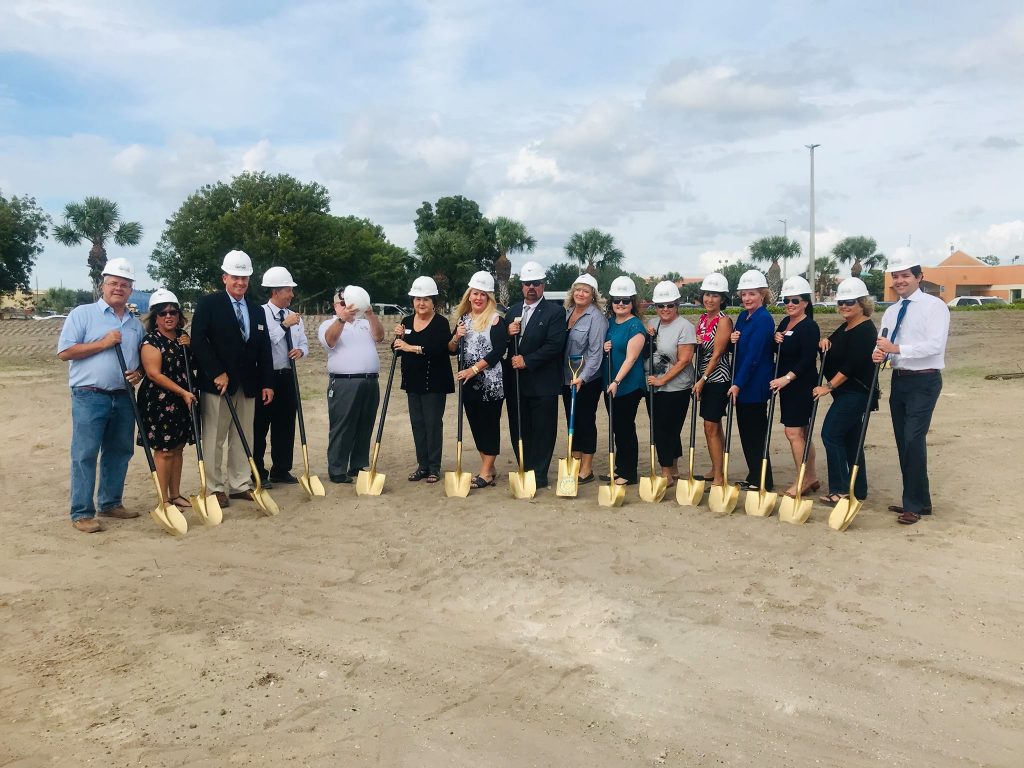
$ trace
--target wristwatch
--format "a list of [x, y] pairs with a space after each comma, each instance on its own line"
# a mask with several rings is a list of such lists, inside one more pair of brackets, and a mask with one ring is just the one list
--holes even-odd
[[709, 381], [708, 380], [708, 376], [705, 374], [701, 376], [701, 380], [705, 382]]
[[834, 386], [831, 381], [826, 381], [825, 384], [826, 388], [830, 391], [834, 389]]

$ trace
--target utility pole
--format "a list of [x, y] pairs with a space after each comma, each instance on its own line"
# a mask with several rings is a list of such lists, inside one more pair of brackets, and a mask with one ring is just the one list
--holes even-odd
[[809, 250], [808, 282], [813, 292], [815, 284], [815, 198], [814, 175], [814, 151], [820, 144], [805, 145], [810, 151], [810, 217]]
[[[788, 238], [787, 219], [783, 218], [777, 220], [784, 224], [784, 240], [785, 238], [787, 247], [788, 247]], [[783, 258], [782, 263], [782, 278], [784, 282], [786, 275], [787, 269], [786, 264], [786, 260], [787, 259]]]

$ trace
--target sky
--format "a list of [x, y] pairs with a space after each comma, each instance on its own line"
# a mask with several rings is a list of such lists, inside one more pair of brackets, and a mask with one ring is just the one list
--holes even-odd
[[[167, 220], [195, 189], [251, 169], [287, 174], [328, 187], [334, 214], [364, 216], [383, 226], [394, 244], [413, 248], [415, 208], [446, 195], [470, 196], [489, 217], [505, 215], [522, 221], [539, 243], [534, 257], [544, 265], [565, 260], [563, 246], [574, 232], [595, 227], [613, 234], [631, 272], [699, 276], [742, 257], [753, 239], [785, 232], [809, 252], [810, 144], [815, 144], [815, 246], [819, 257], [846, 235], [873, 236], [884, 254], [910, 242], [926, 265], [938, 263], [954, 246], [976, 256], [1024, 257], [1024, 7], [1018, 2], [893, 1], [669, 2], [410, 0], [304, 1], [0, 0], [0, 192], [33, 197], [58, 223], [65, 205], [93, 194], [117, 201], [125, 219], [141, 221], [145, 236], [137, 248], [108, 247], [108, 256], [128, 256], [141, 271]], [[50, 241], [36, 266], [38, 286], [88, 287], [85, 245], [70, 249]]]

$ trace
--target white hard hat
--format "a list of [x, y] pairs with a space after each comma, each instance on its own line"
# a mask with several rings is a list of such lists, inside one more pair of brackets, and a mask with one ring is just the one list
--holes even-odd
[[747, 270], [740, 278], [737, 287], [737, 291], [759, 289], [768, 287], [767, 281], [765, 275], [761, 272], [757, 270]]
[[232, 250], [225, 255], [221, 266], [222, 272], [235, 276], [250, 276], [253, 272], [252, 263], [250, 257], [244, 252], [240, 250]]
[[624, 275], [615, 278], [611, 284], [609, 291], [609, 295], [615, 297], [630, 297], [636, 295], [637, 291], [634, 282], [629, 276]]
[[149, 307], [151, 308], [163, 304], [174, 304], [180, 306], [180, 302], [174, 293], [164, 288], [159, 288], [152, 293], [149, 299]]
[[493, 293], [495, 288], [494, 279], [492, 275], [485, 271], [479, 271], [473, 274], [468, 284], [469, 288], [491, 293]]
[[262, 283], [262, 287], [269, 288], [295, 287], [297, 284], [294, 282], [290, 273], [285, 267], [275, 266], [269, 269], [263, 274]]
[[907, 246], [896, 248], [888, 262], [886, 270], [891, 273], [901, 271], [920, 266], [920, 259], [911, 248]]
[[534, 261], [530, 261], [525, 263], [521, 269], [519, 276], [521, 282], [532, 281], [543, 281], [546, 276], [544, 268], [538, 263]]
[[438, 295], [439, 291], [436, 282], [432, 277], [426, 276], [419, 276], [413, 282], [408, 294], [411, 297], [433, 297]]
[[356, 285], [349, 285], [344, 288], [343, 294], [346, 306], [356, 307], [356, 316], [361, 319], [371, 307], [371, 302], [370, 297], [367, 291], [361, 287]]
[[103, 269], [101, 274], [122, 277], [132, 281], [136, 280], [134, 268], [130, 262], [124, 258], [115, 258], [107, 261]]
[[849, 300], [869, 296], [869, 291], [865, 283], [860, 278], [854, 277], [849, 277], [840, 282], [837, 289], [836, 296], [836, 300]]
[[593, 290], [595, 294], [598, 292], [598, 283], [594, 276], [588, 273], [584, 273], [574, 280], [573, 286], [580, 284], [589, 286]]
[[780, 296], [783, 297], [807, 295], [811, 295], [812, 291], [809, 283], [805, 278], [798, 276], [792, 276], [785, 281], [781, 289]]
[[662, 281], [657, 284], [653, 291], [652, 298], [655, 303], [666, 303], [680, 300], [680, 293], [676, 284], [670, 281]]
[[707, 291], [728, 294], [729, 290], [728, 281], [726, 277], [720, 273], [714, 272], [705, 277], [700, 287], [700, 291]]

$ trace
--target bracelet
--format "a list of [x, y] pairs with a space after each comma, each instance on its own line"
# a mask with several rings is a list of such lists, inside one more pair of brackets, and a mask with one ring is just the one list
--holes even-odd
[[617, 379], [616, 379], [612, 382], [617, 385], [621, 385], [621, 381]]
[[824, 383], [828, 390], [832, 391], [834, 388], [834, 386], [831, 381], [828, 381]]
[[708, 382], [708, 377], [706, 374], [701, 376], [701, 380], [705, 382]]
[[472, 367], [471, 365], [471, 370], [473, 371], [474, 375], [478, 375], [480, 374], [480, 370], [476, 364], [475, 363]]
[[793, 373], [789, 372], [785, 374], [785, 379], [786, 377], [787, 381], [791, 382], [796, 378], [791, 374]]

